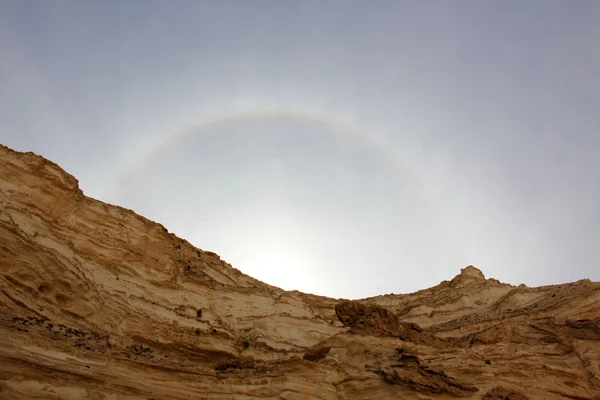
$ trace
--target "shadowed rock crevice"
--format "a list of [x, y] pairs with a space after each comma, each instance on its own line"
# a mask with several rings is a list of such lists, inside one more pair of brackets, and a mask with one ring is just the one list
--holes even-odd
[[530, 400], [527, 396], [519, 392], [499, 386], [492, 389], [485, 394], [482, 398], [482, 400]]
[[479, 390], [477, 387], [450, 377], [443, 371], [423, 364], [420, 358], [414, 353], [409, 352], [402, 348], [398, 348], [395, 355], [388, 361], [370, 369], [370, 371], [380, 374], [387, 383], [404, 386], [418, 392], [434, 393], [435, 394], [443, 393], [459, 397], [466, 397]]
[[328, 354], [331, 349], [331, 346], [321, 346], [307, 350], [303, 357], [306, 360], [313, 361], [317, 361], [323, 358]]

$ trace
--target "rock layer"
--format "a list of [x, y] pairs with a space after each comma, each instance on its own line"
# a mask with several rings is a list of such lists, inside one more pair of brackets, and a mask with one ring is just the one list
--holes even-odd
[[517, 287], [487, 278], [476, 267], [465, 267], [459, 275], [432, 288], [409, 294], [380, 296], [353, 302], [282, 290], [244, 275], [214, 253], [197, 248], [130, 210], [107, 204], [84, 196], [75, 179], [53, 163], [32, 153], [18, 153], [0, 146], [0, 386], [1, 399], [151, 399], [441, 399], [451, 397], [473, 399], [600, 399], [600, 284], [584, 280], [568, 284], [531, 288], [521, 285]]

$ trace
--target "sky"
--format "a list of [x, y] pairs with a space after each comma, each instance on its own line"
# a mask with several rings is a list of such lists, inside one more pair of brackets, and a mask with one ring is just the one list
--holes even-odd
[[272, 285], [331, 297], [360, 298], [382, 294], [413, 292], [452, 278], [468, 265], [479, 267], [486, 276], [516, 285], [538, 286], [585, 279], [600, 281], [600, 3], [594, 0], [418, 1], [165, 0], [47, 1], [0, 0], [0, 143], [20, 151], [33, 151], [55, 162], [77, 178], [86, 195], [136, 211], [203, 249], [214, 251], [243, 272]]

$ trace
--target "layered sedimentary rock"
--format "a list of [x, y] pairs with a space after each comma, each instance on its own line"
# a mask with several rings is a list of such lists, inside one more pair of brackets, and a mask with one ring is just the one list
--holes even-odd
[[391, 399], [600, 399], [600, 284], [584, 280], [568, 284], [531, 288], [522, 285], [517, 287], [487, 278], [471, 265], [454, 278], [429, 289], [410, 294], [380, 296], [353, 302], [281, 290], [245, 275], [213, 253], [197, 248], [130, 210], [111, 205], [84, 196], [75, 179], [53, 163], [31, 153], [18, 153], [0, 146], [0, 399], [46, 398], [51, 399]]

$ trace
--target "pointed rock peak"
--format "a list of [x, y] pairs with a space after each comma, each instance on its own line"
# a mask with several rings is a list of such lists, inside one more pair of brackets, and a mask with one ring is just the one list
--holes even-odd
[[461, 276], [466, 276], [480, 279], [485, 280], [485, 277], [481, 270], [471, 265], [461, 269]]
[[450, 281], [450, 285], [453, 286], [460, 285], [464, 285], [479, 282], [487, 280], [486, 279], [483, 273], [477, 268], [471, 265], [461, 269], [461, 273], [457, 275]]

